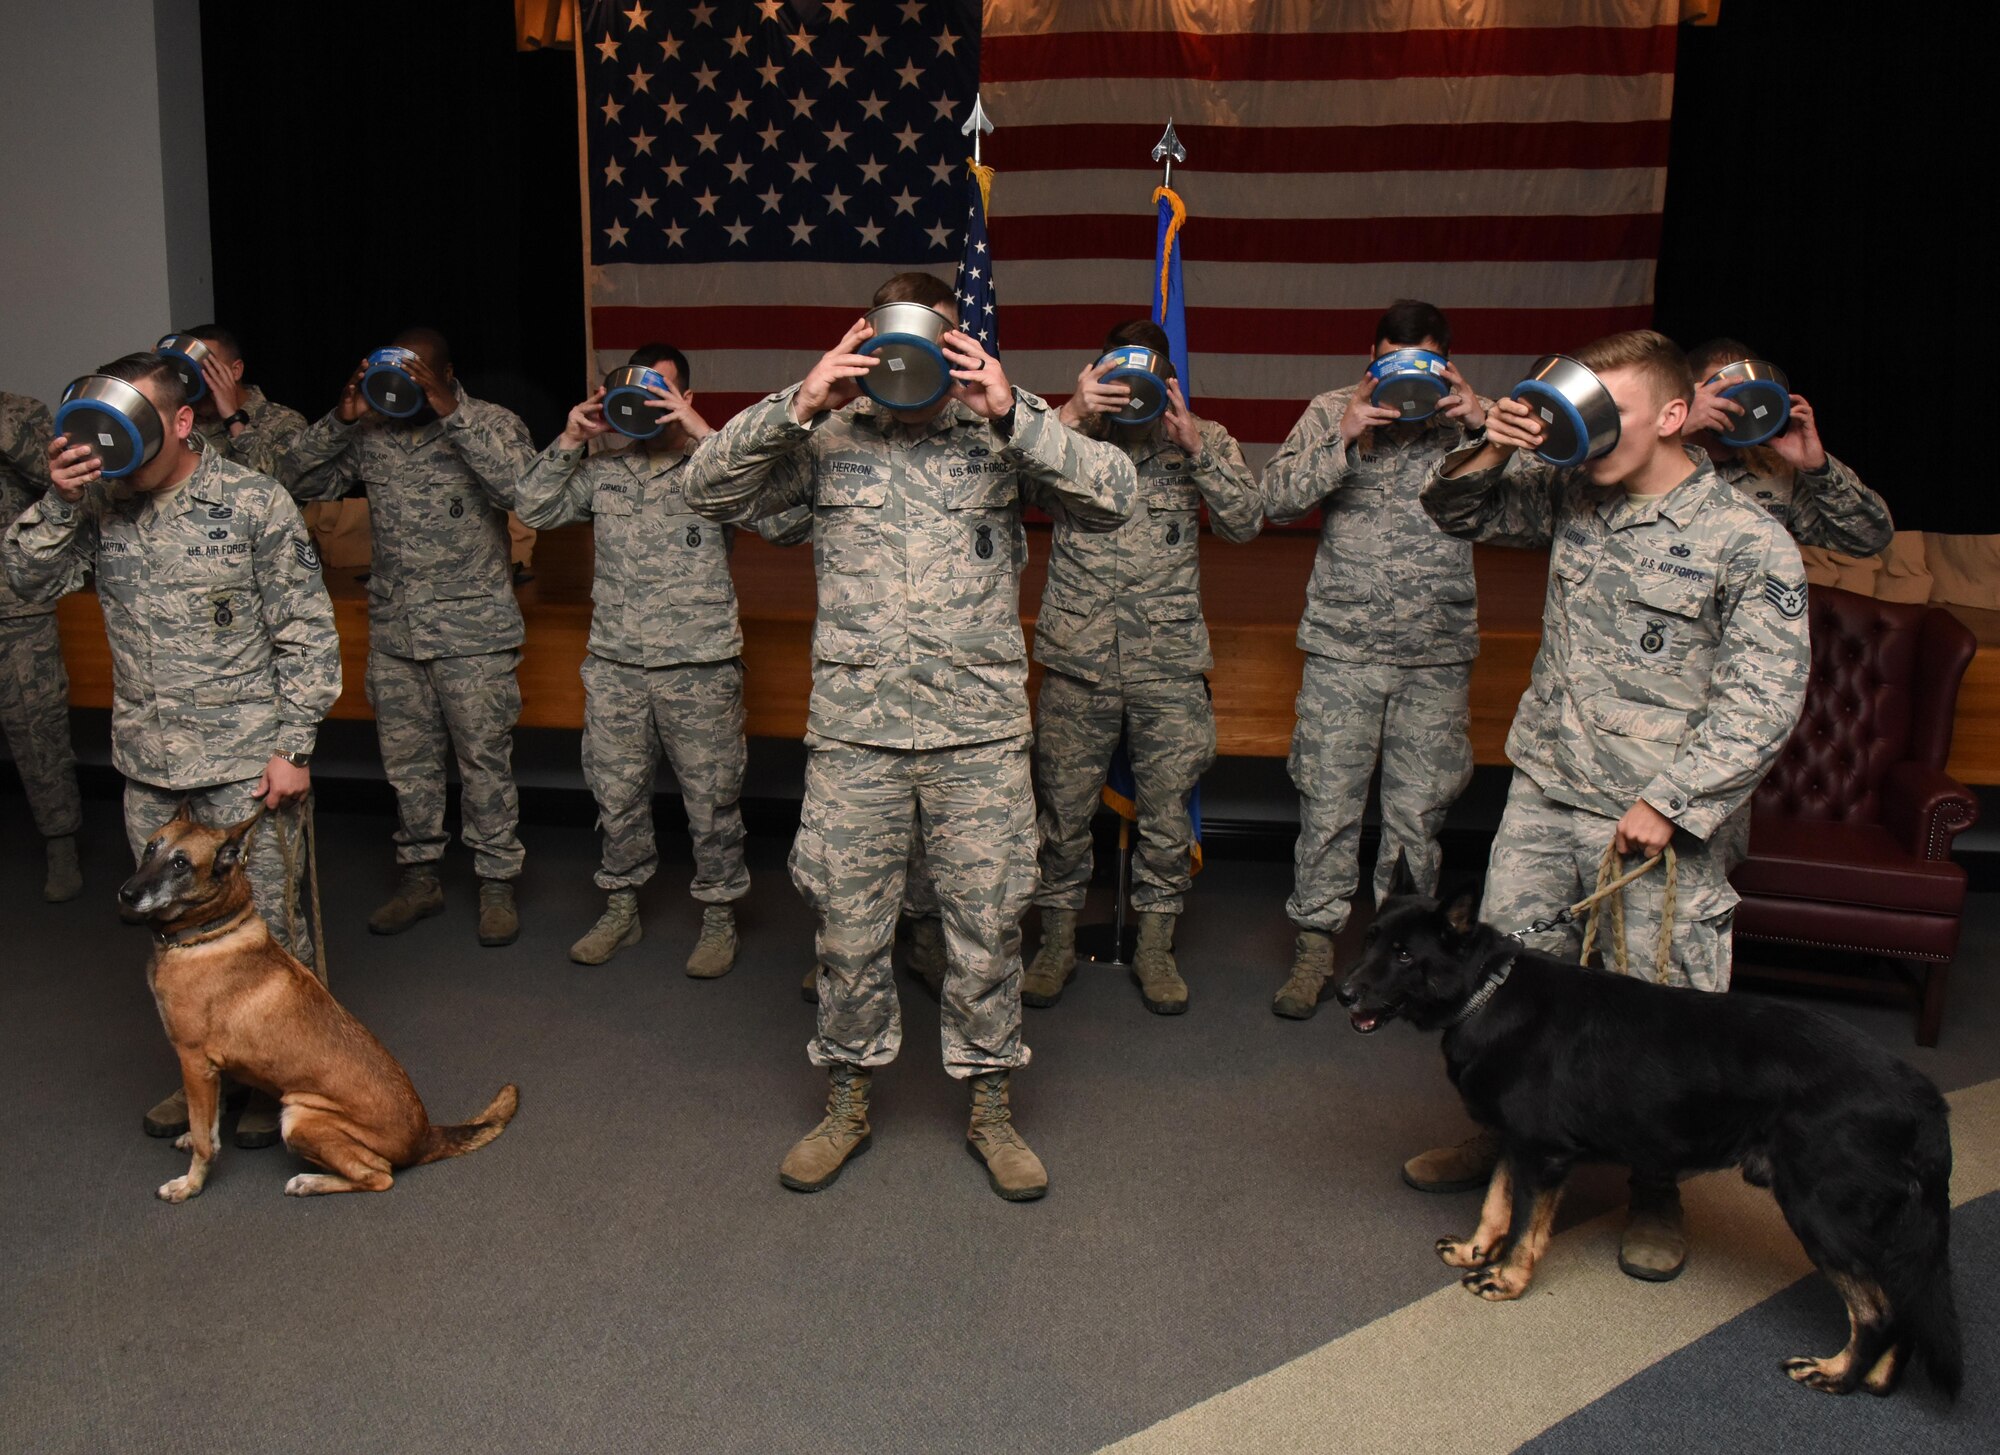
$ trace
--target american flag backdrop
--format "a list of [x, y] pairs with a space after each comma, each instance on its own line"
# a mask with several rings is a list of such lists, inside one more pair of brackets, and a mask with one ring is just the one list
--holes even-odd
[[953, 279], [966, 241], [969, 140], [959, 132], [977, 90], [995, 125], [983, 157], [995, 170], [988, 223], [1011, 379], [1043, 395], [1064, 398], [1110, 325], [1151, 312], [1159, 171], [1148, 155], [1170, 116], [1190, 155], [1173, 180], [1189, 211], [1183, 235], [1191, 373], [1200, 383], [1199, 411], [1229, 427], [1260, 467], [1313, 394], [1359, 376], [1377, 315], [1396, 296], [1426, 298], [1451, 314], [1458, 362], [1484, 392], [1504, 391], [1534, 356], [1649, 321], [1665, 179], [1678, 0], [904, 0], [736, 0], [586, 4], [583, 41], [591, 339], [600, 371], [653, 338], [689, 352], [702, 411], [714, 422], [806, 373], [893, 270], [920, 266]]

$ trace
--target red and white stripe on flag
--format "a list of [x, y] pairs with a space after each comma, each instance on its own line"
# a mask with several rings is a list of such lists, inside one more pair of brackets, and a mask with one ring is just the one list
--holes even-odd
[[[1679, 0], [1353, 0], [985, 0], [979, 89], [995, 125], [984, 158], [996, 168], [989, 225], [1005, 313], [1008, 375], [1025, 388], [1063, 398], [1111, 325], [1150, 312], [1158, 171], [1147, 155], [1170, 116], [1190, 155], [1173, 177], [1190, 213], [1183, 237], [1191, 371], [1201, 384], [1200, 412], [1226, 425], [1261, 467], [1314, 394], [1359, 377], [1376, 317], [1397, 296], [1427, 299], [1451, 315], [1460, 367], [1483, 393], [1504, 392], [1535, 356], [1650, 321], [1666, 164]], [[598, 265], [591, 274], [594, 340], [605, 368], [664, 322], [694, 359], [697, 387], [711, 420], [799, 377], [862, 309], [884, 270], [865, 264], [804, 262], [697, 266]]]

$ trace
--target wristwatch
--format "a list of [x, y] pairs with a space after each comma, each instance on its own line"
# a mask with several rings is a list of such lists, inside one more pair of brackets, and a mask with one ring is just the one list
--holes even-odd
[[245, 409], [239, 408], [238, 410], [222, 419], [221, 423], [226, 431], [239, 423], [247, 427], [249, 423], [249, 417]]
[[305, 752], [280, 752], [275, 755], [295, 767], [302, 769], [308, 768], [313, 754]]

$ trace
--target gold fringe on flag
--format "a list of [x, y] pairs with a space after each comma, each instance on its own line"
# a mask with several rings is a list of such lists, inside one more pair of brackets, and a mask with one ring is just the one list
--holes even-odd
[[990, 212], [990, 190], [995, 168], [984, 165], [969, 157], [966, 164], [980, 187], [982, 212]]
[[1169, 291], [1169, 265], [1178, 233], [1187, 216], [1185, 203], [1170, 187], [1163, 185], [1155, 189], [1152, 200], [1156, 207], [1163, 198], [1169, 202], [1172, 214], [1164, 244], [1161, 249], [1158, 300], [1156, 308], [1156, 321], [1164, 323]]

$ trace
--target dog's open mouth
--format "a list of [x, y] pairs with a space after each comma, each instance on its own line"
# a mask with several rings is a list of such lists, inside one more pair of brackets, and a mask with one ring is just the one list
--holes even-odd
[[1393, 1019], [1399, 1007], [1390, 1006], [1379, 1008], [1367, 1008], [1357, 1007], [1349, 1011], [1350, 1024], [1360, 1034], [1372, 1034], [1386, 1021]]

